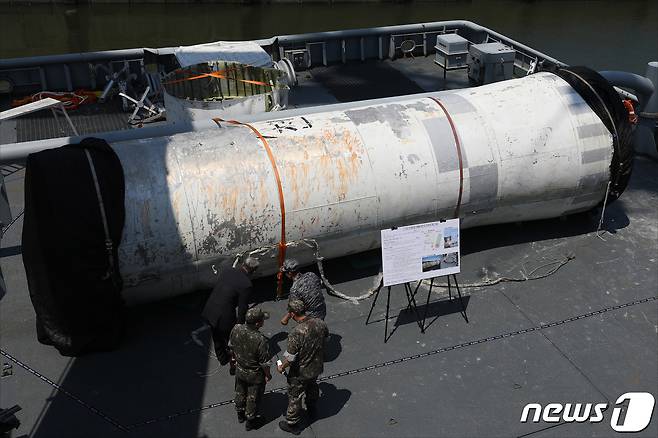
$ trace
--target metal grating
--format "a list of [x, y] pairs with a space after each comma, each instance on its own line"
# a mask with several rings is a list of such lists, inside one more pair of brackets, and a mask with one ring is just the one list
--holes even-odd
[[4, 164], [0, 166], [0, 171], [3, 177], [7, 177], [25, 168], [24, 167], [23, 165], [11, 163], [12, 164]]
[[[68, 113], [79, 134], [84, 135], [102, 132], [129, 129], [127, 113], [123, 112], [120, 101], [116, 100], [101, 104], [97, 103], [82, 106], [76, 110], [69, 110]], [[63, 114], [58, 114], [59, 126], [51, 111], [41, 111], [17, 119], [17, 142], [30, 141], [74, 135]]]

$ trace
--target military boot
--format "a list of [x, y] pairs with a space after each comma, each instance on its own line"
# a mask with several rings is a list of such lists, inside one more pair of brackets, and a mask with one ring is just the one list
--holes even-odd
[[237, 418], [239, 423], [244, 423], [246, 420], [245, 412], [243, 411], [237, 411]]
[[258, 429], [263, 425], [263, 421], [262, 417], [258, 416], [252, 419], [247, 419], [245, 426], [246, 431], [248, 431]]
[[309, 417], [314, 418], [317, 416], [317, 406], [315, 402], [311, 403], [306, 403], [306, 411], [309, 416]]
[[302, 431], [303, 429], [300, 424], [301, 423], [292, 424], [294, 425], [289, 424], [286, 420], [283, 420], [279, 422], [279, 428], [284, 431], [295, 435], [299, 435]]

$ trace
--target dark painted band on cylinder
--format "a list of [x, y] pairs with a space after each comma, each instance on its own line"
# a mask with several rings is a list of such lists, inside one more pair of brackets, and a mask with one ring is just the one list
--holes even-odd
[[595, 149], [584, 151], [582, 152], [581, 159], [582, 164], [587, 164], [602, 161], [609, 161], [612, 154], [611, 148], [598, 148], [600, 149]]
[[597, 193], [592, 193], [578, 196], [573, 198], [571, 204], [577, 204], [594, 202], [596, 203], [600, 202], [603, 198], [604, 194], [603, 194], [599, 192]]
[[450, 124], [445, 117], [438, 117], [424, 120], [423, 121], [424, 128], [429, 136], [434, 150], [438, 166], [439, 172], [444, 173], [459, 170], [459, 159], [456, 146]]
[[577, 130], [579, 138], [583, 138], [596, 137], [606, 135], [610, 135], [610, 134], [606, 127], [601, 123], [593, 123], [595, 124], [590, 124], [578, 126]]
[[603, 172], [582, 176], [579, 181], [577, 191], [579, 193], [586, 193], [601, 189], [603, 187], [604, 187], [608, 180], [608, 174]]
[[441, 101], [450, 111], [452, 115], [475, 112], [477, 111], [473, 104], [465, 98], [458, 94], [454, 93], [446, 94], [441, 96]]
[[469, 167], [469, 185], [470, 189], [469, 202], [469, 207], [472, 212], [477, 213], [482, 213], [491, 211], [497, 206], [498, 184], [498, 167], [496, 163], [482, 165]]
[[569, 110], [573, 115], [577, 115], [589, 112], [591, 111], [590, 107], [584, 102], [579, 102], [575, 103], [570, 103], [568, 106]]

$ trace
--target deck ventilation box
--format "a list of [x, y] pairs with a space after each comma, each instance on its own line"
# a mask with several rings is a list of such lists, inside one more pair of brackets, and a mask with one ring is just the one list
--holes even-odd
[[470, 80], [479, 85], [487, 84], [513, 78], [513, 71], [515, 56], [515, 50], [501, 43], [495, 42], [493, 43], [487, 43], [471, 45], [468, 54], [468, 75]]
[[469, 41], [466, 39], [456, 34], [446, 34], [442, 35], [437, 35], [437, 42], [435, 48], [436, 52], [435, 57], [435, 63], [447, 70], [462, 68], [467, 67], [468, 49]]
[[302, 71], [310, 68], [310, 55], [308, 49], [293, 49], [289, 50], [284, 50], [284, 57], [290, 60], [294, 67], [295, 71]]

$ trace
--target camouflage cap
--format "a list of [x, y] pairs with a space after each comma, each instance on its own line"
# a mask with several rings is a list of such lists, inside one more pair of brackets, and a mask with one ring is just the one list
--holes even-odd
[[287, 258], [283, 263], [281, 267], [281, 272], [294, 272], [298, 271], [299, 267], [299, 262], [295, 259], [291, 258]]
[[255, 324], [258, 322], [263, 321], [269, 318], [269, 313], [264, 311], [259, 307], [255, 307], [248, 310], [246, 314], [245, 321], [248, 324]]
[[288, 312], [291, 312], [297, 315], [302, 315], [304, 314], [306, 309], [303, 301], [296, 299], [294, 299], [288, 302]]

